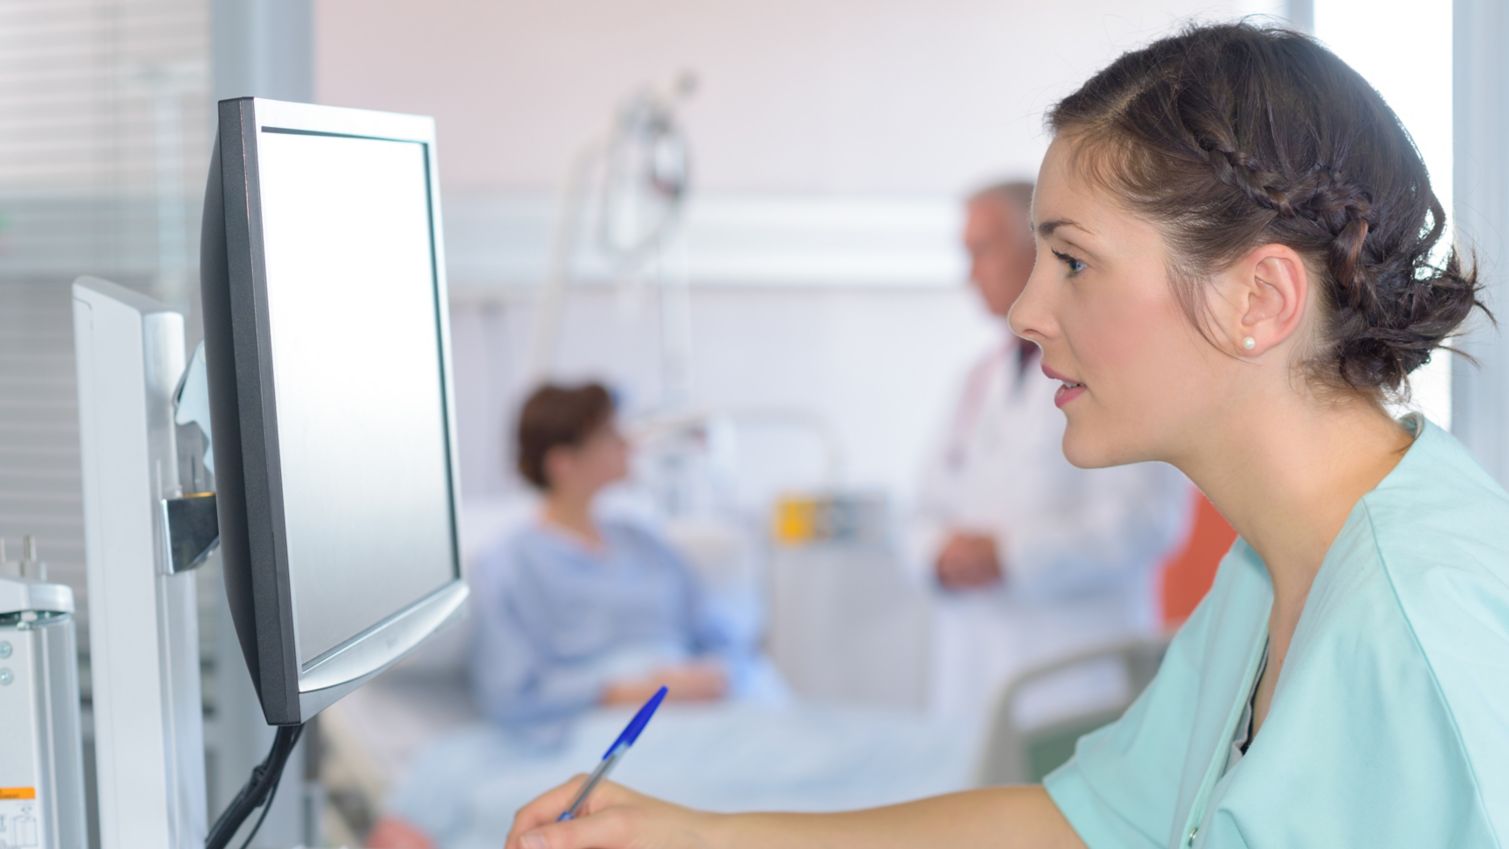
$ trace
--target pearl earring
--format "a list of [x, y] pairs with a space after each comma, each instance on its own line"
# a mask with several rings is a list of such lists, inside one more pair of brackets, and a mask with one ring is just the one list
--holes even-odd
[[1250, 351], [1255, 349], [1257, 342], [1252, 336], [1243, 337], [1242, 343], [1241, 343], [1244, 350]]

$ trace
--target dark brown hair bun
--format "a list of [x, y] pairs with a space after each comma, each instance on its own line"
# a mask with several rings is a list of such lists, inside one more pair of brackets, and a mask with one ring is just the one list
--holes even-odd
[[1056, 134], [1072, 137], [1085, 172], [1124, 198], [1132, 209], [1158, 223], [1176, 258], [1172, 274], [1187, 312], [1195, 319], [1201, 314], [1201, 279], [1263, 243], [1281, 243], [1298, 251], [1324, 283], [1321, 347], [1306, 365], [1310, 375], [1327, 384], [1381, 395], [1400, 391], [1408, 374], [1424, 362], [1481, 302], [1476, 274], [1450, 246], [1439, 246], [1447, 219], [1414, 143], [1382, 97], [1361, 76], [1312, 38], [1286, 29], [1239, 23], [1194, 27], [1119, 58], [1051, 110], [1047, 123]]

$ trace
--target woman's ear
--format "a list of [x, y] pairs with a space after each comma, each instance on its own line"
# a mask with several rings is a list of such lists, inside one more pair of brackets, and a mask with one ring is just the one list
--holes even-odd
[[1221, 274], [1221, 307], [1214, 317], [1222, 336], [1230, 341], [1237, 355], [1252, 357], [1259, 355], [1280, 345], [1292, 336], [1301, 325], [1305, 314], [1311, 280], [1308, 268], [1298, 253], [1284, 244], [1265, 244], [1250, 251]]
[[544, 475], [548, 488], [555, 489], [571, 476], [575, 458], [572, 449], [564, 445], [556, 445], [547, 450], [543, 458], [542, 467]]

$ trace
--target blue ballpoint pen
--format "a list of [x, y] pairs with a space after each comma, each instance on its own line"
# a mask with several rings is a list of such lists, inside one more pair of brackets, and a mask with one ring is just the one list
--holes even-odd
[[603, 780], [628, 749], [633, 745], [667, 694], [669, 688], [662, 686], [635, 715], [624, 730], [607, 751], [598, 766], [589, 777], [570, 805], [558, 818], [558, 822], [568, 821], [575, 817], [593, 789]]

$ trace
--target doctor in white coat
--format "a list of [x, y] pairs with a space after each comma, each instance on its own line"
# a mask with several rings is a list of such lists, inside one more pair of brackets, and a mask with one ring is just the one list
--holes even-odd
[[1082, 471], [1066, 462], [1061, 446], [1066, 421], [1054, 404], [1061, 382], [1045, 374], [1035, 346], [1010, 334], [1005, 317], [1024, 287], [1036, 257], [1028, 223], [1032, 184], [1018, 181], [984, 188], [968, 198], [964, 242], [971, 260], [970, 279], [990, 314], [999, 320], [1001, 335], [970, 367], [921, 476], [908, 547], [909, 562], [937, 592], [931, 707], [945, 714], [987, 711], [1003, 685], [1021, 671], [1097, 644], [1150, 632], [1156, 628], [1155, 569], [1185, 539], [1192, 514], [1192, 487], [1182, 474], [1162, 463]]

